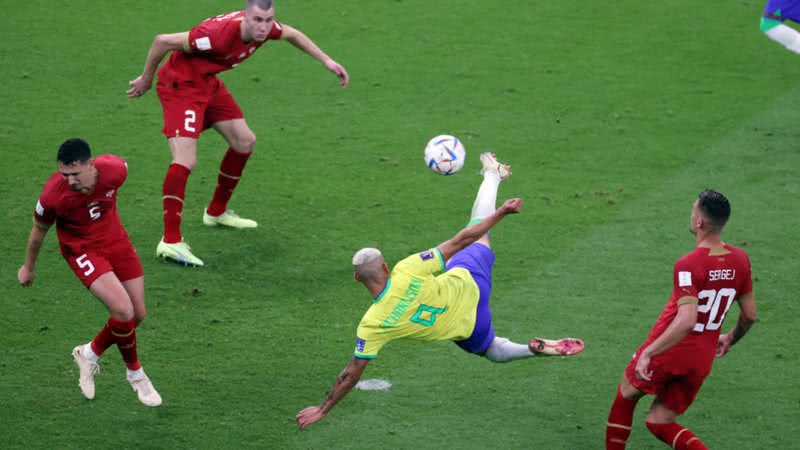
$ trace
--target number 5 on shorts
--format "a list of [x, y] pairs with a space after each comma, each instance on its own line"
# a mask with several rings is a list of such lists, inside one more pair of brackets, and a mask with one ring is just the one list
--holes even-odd
[[87, 259], [87, 254], [83, 254], [76, 258], [76, 262], [79, 268], [86, 269], [83, 276], [88, 276], [94, 272], [95, 268], [92, 262]]
[[197, 131], [193, 125], [196, 123], [196, 112], [193, 110], [186, 110], [185, 112], [186, 118], [185, 116], [184, 126], [185, 130], [193, 133]]

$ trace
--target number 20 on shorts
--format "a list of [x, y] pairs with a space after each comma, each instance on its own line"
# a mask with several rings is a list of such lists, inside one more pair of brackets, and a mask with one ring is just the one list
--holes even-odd
[[184, 126], [185, 130], [193, 133], [197, 131], [194, 125], [196, 122], [196, 112], [193, 110], [185, 110], [185, 116]]

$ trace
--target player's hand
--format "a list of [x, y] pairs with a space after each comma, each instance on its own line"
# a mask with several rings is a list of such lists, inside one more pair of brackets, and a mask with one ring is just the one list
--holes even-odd
[[300, 411], [296, 416], [296, 421], [301, 430], [305, 430], [306, 427], [323, 419], [326, 415], [319, 406], [310, 406]]
[[520, 213], [524, 201], [520, 198], [514, 198], [512, 199], [506, 200], [500, 208], [500, 210], [503, 215]]
[[32, 285], [34, 281], [35, 277], [35, 272], [29, 269], [23, 265], [18, 272], [18, 280], [20, 284], [24, 287], [28, 287]]
[[718, 339], [716, 354], [716, 358], [721, 358], [727, 354], [732, 344], [732, 336], [729, 334], [721, 334]]
[[135, 79], [130, 81], [129, 84], [131, 87], [127, 92], [128, 97], [131, 98], [139, 97], [143, 95], [150, 89], [152, 85], [152, 79], [146, 79], [141, 75]]
[[325, 62], [326, 68], [335, 74], [341, 79], [341, 87], [346, 88], [349, 83], [349, 76], [345, 68], [334, 60], [330, 59]]
[[639, 358], [635, 367], [635, 372], [638, 379], [646, 381], [650, 381], [653, 374], [653, 371], [649, 369], [651, 359], [648, 354], [642, 353]]

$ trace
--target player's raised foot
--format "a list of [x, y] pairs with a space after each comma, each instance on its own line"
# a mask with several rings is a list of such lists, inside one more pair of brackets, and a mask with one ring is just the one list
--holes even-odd
[[561, 356], [574, 355], [583, 351], [585, 346], [582, 340], [575, 338], [565, 338], [557, 340], [552, 340], [540, 338], [535, 338], [530, 341], [529, 346], [530, 350], [538, 355]]
[[248, 229], [257, 227], [257, 222], [253, 220], [242, 218], [231, 210], [227, 210], [222, 214], [218, 216], [212, 216], [208, 214], [207, 210], [204, 210], [203, 223], [208, 226], [225, 226], [238, 229]]
[[180, 264], [188, 266], [195, 266], [200, 267], [204, 266], [203, 260], [201, 260], [192, 253], [189, 245], [183, 241], [175, 243], [166, 243], [162, 238], [157, 247], [156, 255], [161, 258], [167, 260]]
[[95, 396], [95, 382], [94, 377], [99, 371], [99, 365], [95, 362], [92, 361], [83, 354], [83, 345], [78, 345], [73, 349], [72, 354], [74, 360], [79, 369], [79, 385], [83, 396], [87, 399], [92, 400]]
[[480, 160], [483, 166], [481, 173], [482, 174], [487, 170], [493, 169], [497, 171], [502, 181], [510, 177], [512, 173], [509, 165], [503, 164], [496, 160], [496, 154], [489, 152], [485, 152], [480, 154]]
[[160, 395], [155, 389], [147, 375], [142, 370], [141, 374], [133, 377], [127, 377], [127, 380], [137, 394], [138, 398], [144, 405], [152, 407], [160, 406], [162, 403], [162, 399]]

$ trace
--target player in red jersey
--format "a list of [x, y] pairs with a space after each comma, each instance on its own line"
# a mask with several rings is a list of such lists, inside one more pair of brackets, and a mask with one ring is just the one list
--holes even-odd
[[344, 67], [332, 59], [300, 31], [276, 21], [273, 0], [247, 0], [245, 10], [209, 18], [187, 32], [157, 35], [150, 49], [142, 74], [130, 82], [129, 97], [138, 97], [145, 94], [151, 87], [157, 67], [166, 54], [171, 51], [171, 56], [158, 72], [157, 92], [163, 108], [164, 122], [163, 132], [167, 138], [173, 158], [163, 185], [164, 235], [157, 248], [157, 255], [186, 265], [203, 266], [203, 261], [196, 257], [182, 238], [180, 226], [187, 179], [196, 162], [197, 140], [202, 131], [212, 127], [223, 136], [230, 146], [222, 161], [213, 198], [204, 214], [203, 223], [209, 226], [228, 226], [236, 228], [253, 228], [258, 225], [255, 221], [241, 218], [226, 208], [227, 204], [241, 176], [246, 163], [255, 146], [256, 138], [244, 119], [241, 110], [223, 83], [215, 75], [221, 72], [232, 69], [251, 56], [257, 49], [270, 40], [285, 40], [317, 59], [341, 79], [342, 88], [348, 85], [349, 77]]
[[[730, 215], [730, 206], [726, 197], [716, 191], [704, 190], [692, 205], [690, 228], [696, 239], [696, 249], [677, 260], [674, 267], [672, 295], [643, 345], [636, 352], [626, 369], [608, 418], [606, 437], [606, 449], [624, 449], [631, 431], [633, 412], [639, 399], [648, 393], [656, 397], [646, 418], [646, 425], [654, 435], [674, 448], [698, 450], [707, 448], [690, 430], [676, 423], [674, 419], [689, 407], [710, 371], [715, 357], [720, 358], [745, 335], [756, 320], [756, 308], [752, 287], [750, 261], [745, 251], [722, 241], [720, 234]], [[740, 305], [740, 316], [736, 325], [728, 334], [720, 334], [720, 329], [727, 312], [734, 300]]]
[[92, 158], [89, 145], [81, 139], [69, 139], [62, 144], [58, 152], [58, 171], [49, 178], [36, 205], [24, 263], [18, 272], [18, 280], [23, 287], [31, 286], [35, 278], [35, 265], [41, 245], [50, 227], [55, 223], [62, 255], [75, 274], [91, 293], [101, 301], [110, 313], [107, 323], [91, 342], [75, 347], [72, 354], [80, 372], [79, 385], [84, 397], [91, 400], [95, 395], [94, 375], [99, 371], [98, 359], [111, 344], [116, 344], [127, 367], [127, 379], [141, 402], [148, 406], [159, 406], [162, 399], [143, 370], [137, 356], [135, 327], [145, 319], [144, 280], [140, 261], [117, 214], [116, 203], [118, 190], [127, 178], [127, 163], [120, 157], [108, 154]]

